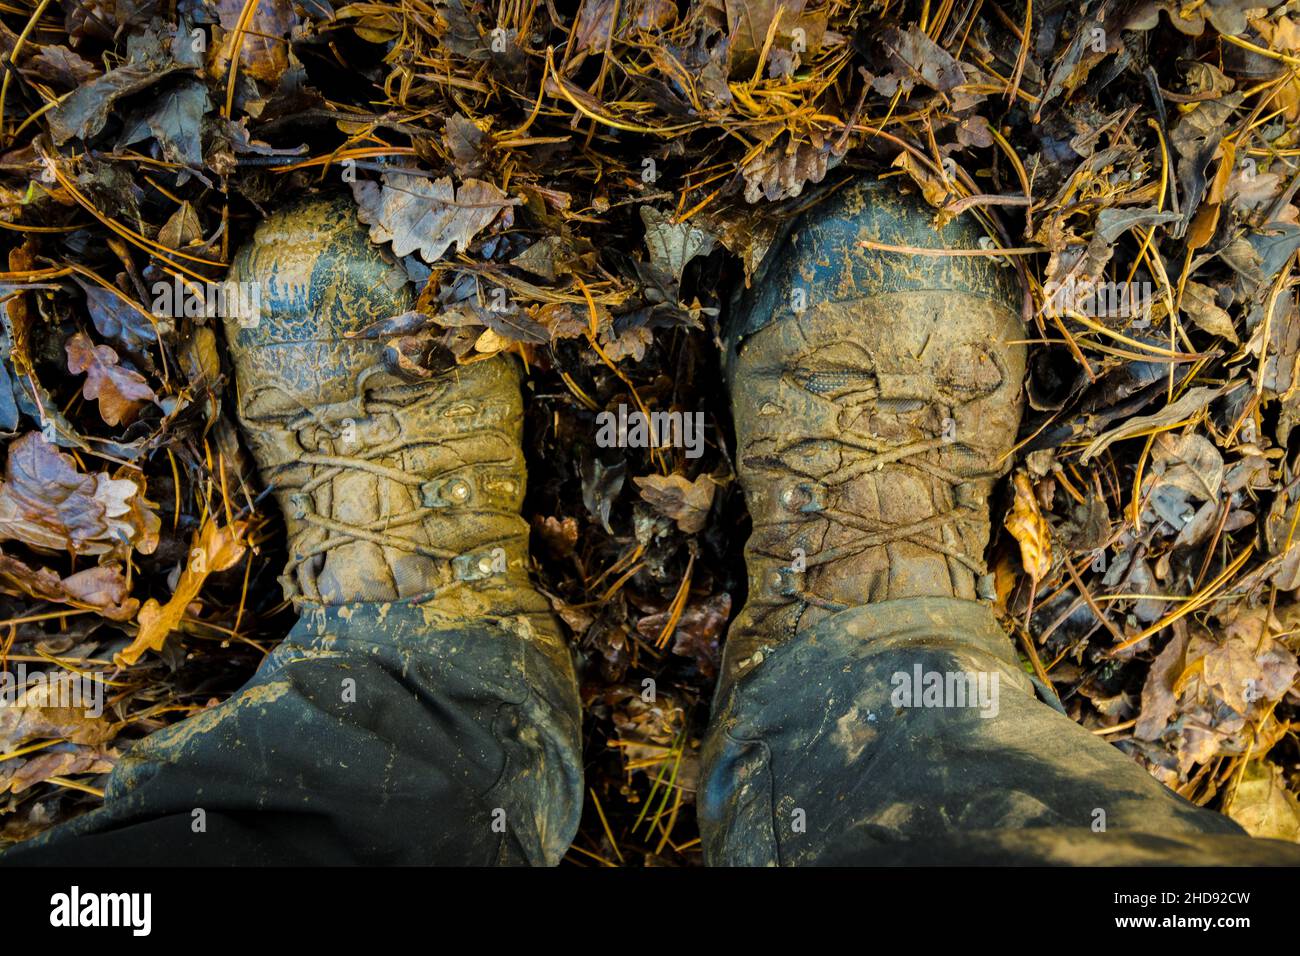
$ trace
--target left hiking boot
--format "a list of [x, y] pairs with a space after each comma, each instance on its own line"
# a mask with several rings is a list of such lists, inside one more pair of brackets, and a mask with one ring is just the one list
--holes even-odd
[[405, 272], [382, 248], [370, 242], [349, 198], [343, 195], [299, 202], [269, 215], [234, 258], [229, 280], [258, 284], [260, 314], [226, 317], [226, 329], [236, 373], [239, 417], [265, 484], [272, 488], [286, 518], [290, 557], [281, 581], [287, 596], [300, 605], [335, 606], [359, 603], [418, 601], [448, 624], [491, 617], [527, 617], [539, 637], [567, 667], [567, 649], [547, 600], [529, 582], [528, 526], [521, 515], [526, 476], [522, 445], [523, 412], [518, 363], [504, 354], [438, 373], [413, 371], [386, 357], [386, 340], [356, 335], [368, 326], [411, 309], [414, 296]]

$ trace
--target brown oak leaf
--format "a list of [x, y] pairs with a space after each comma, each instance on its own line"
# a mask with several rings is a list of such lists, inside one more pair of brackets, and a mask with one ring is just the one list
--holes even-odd
[[465, 251], [475, 236], [489, 225], [500, 213], [513, 205], [513, 201], [492, 184], [474, 179], [466, 179], [457, 192], [450, 176], [435, 180], [399, 172], [385, 172], [382, 185], [369, 181], [358, 181], [352, 185], [361, 221], [370, 226], [370, 238], [377, 243], [391, 243], [395, 256], [404, 257], [416, 251], [426, 263], [435, 264], [453, 244], [459, 252]]
[[76, 374], [86, 374], [81, 394], [88, 400], [98, 400], [101, 418], [109, 425], [131, 424], [147, 402], [156, 401], [157, 396], [139, 373], [120, 366], [118, 354], [108, 345], [94, 345], [85, 333], [79, 332], [69, 338], [65, 345], [69, 372]]
[[15, 594], [23, 594], [40, 600], [93, 607], [110, 620], [125, 621], [134, 617], [139, 607], [139, 602], [130, 596], [125, 578], [119, 565], [106, 565], [85, 569], [62, 580], [54, 571], [44, 567], [33, 568], [18, 559], [0, 552], [0, 589]]
[[1050, 531], [1042, 516], [1028, 475], [1019, 471], [1014, 478], [1014, 499], [1011, 511], [1005, 521], [1005, 526], [1019, 544], [1023, 566], [1035, 584], [1042, 580], [1052, 566]]
[[698, 532], [704, 527], [712, 501], [716, 485], [708, 475], [702, 475], [693, 482], [681, 475], [652, 476], [636, 477], [634, 481], [640, 490], [641, 497], [650, 504], [660, 513], [675, 520], [680, 530], [688, 534]]

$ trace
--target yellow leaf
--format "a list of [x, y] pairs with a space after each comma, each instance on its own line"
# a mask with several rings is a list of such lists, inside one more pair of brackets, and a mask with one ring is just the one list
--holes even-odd
[[1300, 842], [1300, 804], [1294, 794], [1286, 789], [1281, 769], [1267, 760], [1253, 760], [1246, 767], [1227, 814], [1253, 837]]
[[244, 537], [249, 523], [241, 520], [221, 529], [210, 518], [194, 536], [189, 559], [172, 596], [164, 606], [149, 598], [137, 615], [138, 633], [133, 642], [114, 658], [119, 667], [133, 665], [147, 650], [160, 651], [172, 631], [178, 627], [188, 606], [195, 600], [209, 574], [231, 568], [241, 559], [246, 549]]
[[478, 352], [483, 353], [494, 354], [505, 348], [509, 344], [491, 328], [486, 328], [476, 341], [474, 348]]
[[1041, 514], [1028, 476], [1023, 472], [1018, 472], [1014, 477], [1014, 499], [1011, 511], [1005, 521], [1005, 526], [1019, 544], [1022, 564], [1036, 586], [1050, 569], [1052, 564], [1050, 532]]

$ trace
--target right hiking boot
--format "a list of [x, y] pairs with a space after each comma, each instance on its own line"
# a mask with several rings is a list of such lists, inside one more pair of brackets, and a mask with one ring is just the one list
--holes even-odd
[[863, 240], [895, 247], [977, 248], [981, 233], [968, 218], [935, 231], [932, 210], [877, 184], [857, 183], [840, 189], [797, 221], [753, 288], [741, 297], [727, 324], [727, 363], [736, 432], [738, 471], [754, 526], [745, 550], [749, 577], [749, 600], [732, 625], [725, 648], [723, 686], [761, 664], [764, 654], [840, 611], [868, 604], [921, 597], [978, 599], [992, 596], [984, 555], [990, 536], [989, 496], [997, 478], [1007, 471], [1022, 411], [1021, 389], [1026, 361], [1020, 294], [1013, 269], [989, 257], [916, 255], [867, 248]]
[[970, 221], [934, 231], [931, 211], [882, 187], [856, 183], [833, 194], [797, 223], [769, 269], [729, 321], [729, 366], [737, 439], [737, 467], [755, 527], [747, 546], [751, 593], [728, 636], [721, 679], [701, 752], [697, 807], [704, 858], [709, 865], [1125, 864], [1206, 862], [1222, 852], [1286, 863], [1295, 849], [1261, 852], [1230, 836], [1240, 828], [1168, 791], [1122, 752], [1065, 715], [1049, 686], [1036, 690], [991, 606], [985, 562], [993, 484], [1008, 468], [1019, 424], [1026, 353], [1015, 273], [988, 256], [928, 255], [913, 250], [977, 249], [980, 233]]

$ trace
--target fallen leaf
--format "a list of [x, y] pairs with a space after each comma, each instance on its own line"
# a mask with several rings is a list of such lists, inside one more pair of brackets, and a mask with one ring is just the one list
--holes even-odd
[[19, 759], [14, 767], [10, 761], [0, 765], [0, 794], [7, 792], [17, 794], [52, 777], [64, 777], [74, 774], [102, 774], [110, 772], [116, 764], [118, 754], [114, 749], [104, 752], [97, 748], [64, 744], [40, 751], [25, 761]]
[[1211, 500], [1217, 497], [1224, 478], [1225, 468], [1222, 456], [1208, 439], [1195, 433], [1176, 435], [1169, 432], [1163, 432], [1156, 436], [1152, 446], [1153, 467], [1159, 469], [1162, 483], [1170, 484], [1187, 492], [1199, 500]]
[[50, 112], [49, 125], [55, 145], [61, 145], [74, 138], [85, 140], [91, 139], [103, 129], [117, 100], [148, 88], [164, 78], [168, 73], [181, 68], [180, 64], [167, 62], [160, 48], [141, 53], [140, 58], [127, 63], [75, 89]]
[[1247, 764], [1228, 811], [1228, 816], [1240, 825], [1253, 837], [1300, 842], [1300, 804], [1295, 795], [1286, 789], [1281, 768], [1266, 760], [1256, 759]]
[[796, 31], [801, 31], [801, 45], [805, 53], [814, 54], [821, 48], [826, 30], [827, 16], [824, 11], [805, 12], [806, 0], [726, 0], [725, 7], [729, 35], [729, 72], [734, 78], [747, 77], [753, 74], [760, 54], [772, 33], [769, 57], [776, 51], [791, 52]]
[[95, 346], [85, 333], [79, 332], [71, 336], [65, 344], [69, 372], [75, 375], [84, 373], [86, 377], [81, 393], [88, 400], [98, 400], [101, 418], [109, 425], [131, 424], [147, 402], [157, 401], [157, 397], [140, 373], [119, 366], [119, 356], [111, 347], [104, 345]]
[[1198, 327], [1210, 334], [1220, 336], [1235, 344], [1240, 344], [1230, 315], [1216, 304], [1214, 291], [1203, 284], [1193, 281], [1187, 281], [1181, 303], [1183, 313]]
[[[276, 84], [289, 66], [289, 46], [284, 41], [301, 21], [291, 0], [257, 0], [239, 43], [240, 59], [240, 72], [270, 84]], [[233, 32], [247, 5], [241, 0], [220, 0], [214, 5], [226, 35], [210, 69], [214, 75], [225, 77], [232, 54]]]
[[23, 73], [54, 84], [64, 89], [71, 89], [86, 83], [100, 74], [100, 70], [91, 63], [65, 46], [52, 44], [43, 47], [21, 67]]
[[164, 606], [150, 598], [140, 610], [137, 619], [139, 630], [136, 637], [129, 646], [115, 656], [115, 662], [122, 666], [132, 665], [147, 651], [160, 651], [170, 633], [178, 627], [189, 605], [195, 600], [209, 574], [231, 568], [242, 558], [246, 550], [244, 536], [249, 526], [248, 521], [237, 521], [231, 525], [220, 527], [210, 518], [194, 536], [189, 558], [170, 599]]
[[169, 334], [174, 327], [171, 319], [164, 317], [153, 317], [117, 290], [94, 283], [84, 282], [73, 276], [85, 293], [87, 310], [100, 335], [117, 343], [132, 353], [140, 353], [155, 344], [160, 336]]
[[686, 715], [680, 704], [669, 694], [660, 690], [648, 701], [639, 693], [622, 686], [606, 692], [603, 699], [610, 705], [612, 719], [618, 733], [624, 759], [630, 764], [641, 764], [641, 769], [653, 770], [655, 760], [672, 759], [672, 744], [679, 738], [686, 723]]
[[[673, 654], [693, 658], [703, 674], [710, 678], [716, 675], [721, 637], [729, 618], [732, 600], [728, 593], [722, 592], [703, 601], [689, 604], [680, 616], [673, 632]], [[637, 623], [637, 632], [648, 641], [655, 640], [667, 625], [671, 612], [665, 611], [641, 617]]]
[[127, 131], [119, 142], [123, 147], [151, 137], [156, 140], [166, 161], [197, 169], [204, 164], [201, 137], [203, 126], [202, 120], [210, 105], [207, 88], [196, 80], [188, 80], [178, 84], [157, 99], [149, 113]]
[[4, 481], [0, 483], [0, 540], [15, 539], [43, 551], [70, 551], [75, 554], [98, 555], [129, 547], [133, 541], [142, 542], [151, 536], [149, 527], [142, 525], [138, 504], [140, 487], [129, 479], [115, 479], [103, 473], [88, 475], [79, 471], [73, 459], [46, 442], [40, 433], [28, 433], [10, 445]]
[[64, 738], [73, 743], [93, 746], [111, 739], [117, 732], [115, 722], [102, 714], [91, 716], [93, 700], [82, 700], [87, 693], [83, 685], [71, 683], [83, 680], [80, 676], [59, 670], [44, 675], [24, 688], [11, 687], [14, 677], [8, 672], [0, 672], [0, 685], [6, 692], [0, 696], [0, 753], [7, 753], [34, 739]]
[[654, 341], [653, 333], [643, 326], [632, 326], [621, 333], [604, 339], [603, 346], [606, 356], [612, 361], [616, 362], [626, 357], [630, 357], [636, 362], [643, 361], [647, 349]]
[[905, 31], [893, 27], [884, 31], [881, 41], [890, 58], [890, 64], [900, 71], [890, 81], [878, 87], [887, 95], [891, 95], [900, 84], [906, 94], [919, 82], [936, 91], [945, 93], [966, 82], [961, 66], [955, 58], [931, 39], [923, 30], [914, 26]]
[[181, 250], [202, 239], [202, 227], [196, 211], [191, 203], [183, 202], [170, 217], [159, 232], [158, 241], [169, 248], [176, 250]]
[[577, 543], [579, 531], [576, 520], [570, 516], [561, 519], [551, 516], [534, 515], [532, 523], [534, 530], [540, 540], [554, 556], [562, 558], [574, 554]]
[[1005, 520], [1005, 526], [1019, 544], [1022, 563], [1034, 584], [1038, 584], [1051, 568], [1052, 562], [1050, 531], [1042, 515], [1028, 475], [1018, 471], [1014, 478], [1014, 499], [1011, 511]]
[[829, 141], [822, 144], [799, 141], [774, 144], [756, 156], [740, 169], [746, 183], [744, 197], [747, 203], [757, 203], [761, 199], [773, 201], [800, 196], [807, 183], [820, 183], [828, 172], [840, 163], [848, 144], [839, 144]]
[[618, 0], [586, 0], [581, 5], [574, 29], [575, 49], [593, 54], [604, 52], [614, 29], [614, 18], [619, 8]]
[[950, 200], [955, 188], [952, 184], [944, 182], [941, 177], [931, 172], [929, 166], [924, 166], [911, 153], [904, 151], [897, 156], [892, 165], [905, 171], [920, 188], [924, 199], [932, 206], [941, 208]]
[[1255, 703], [1266, 706], [1281, 699], [1294, 683], [1300, 670], [1294, 655], [1271, 636], [1285, 630], [1275, 619], [1267, 629], [1268, 614], [1265, 608], [1240, 609], [1214, 638], [1196, 639], [1189, 649], [1189, 664], [1202, 657], [1204, 682], [1233, 710], [1242, 715], [1248, 714]]
[[130, 596], [120, 565], [108, 565], [89, 568], [62, 579], [54, 571], [44, 567], [33, 568], [14, 557], [0, 552], [0, 588], [14, 594], [24, 594], [39, 600], [93, 607], [110, 620], [125, 621], [134, 617], [139, 607], [139, 602]]
[[457, 193], [449, 176], [434, 180], [398, 172], [385, 172], [382, 185], [369, 180], [352, 183], [361, 221], [370, 226], [370, 238], [377, 243], [391, 243], [395, 255], [403, 257], [417, 251], [424, 261], [432, 265], [454, 244], [458, 252], [464, 252], [476, 235], [488, 226], [500, 213], [513, 205], [512, 200], [490, 183], [473, 179], [465, 180]]
[[638, 211], [645, 226], [645, 239], [652, 264], [679, 283], [686, 265], [695, 257], [708, 254], [716, 245], [716, 239], [706, 232], [688, 223], [674, 223], [669, 215], [649, 205], [642, 205]]
[[1177, 708], [1176, 682], [1185, 669], [1184, 663], [1189, 637], [1185, 630], [1180, 630], [1166, 645], [1152, 663], [1142, 690], [1140, 709], [1134, 732], [1137, 738], [1143, 740], [1158, 740]]
[[1139, 434], [1145, 434], [1155, 427], [1166, 426], [1190, 417], [1204, 408], [1223, 392], [1223, 388], [1198, 387], [1190, 390], [1176, 401], [1168, 404], [1158, 412], [1149, 415], [1131, 417], [1125, 423], [1098, 437], [1089, 444], [1080, 457], [1081, 462], [1086, 463], [1116, 441]]
[[702, 475], [693, 482], [680, 474], [666, 476], [653, 475], [633, 478], [640, 491], [640, 496], [664, 516], [675, 520], [679, 529], [687, 534], [699, 532], [705, 526], [717, 484], [707, 475]]

